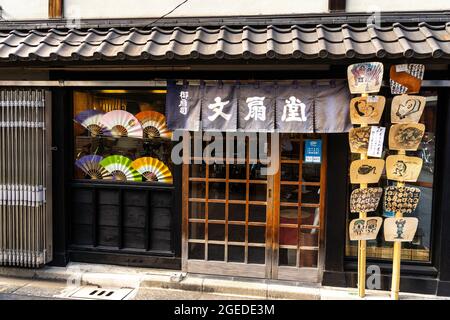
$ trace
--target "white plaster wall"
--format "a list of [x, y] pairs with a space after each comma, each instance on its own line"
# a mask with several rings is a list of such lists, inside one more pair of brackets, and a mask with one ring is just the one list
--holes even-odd
[[[323, 13], [328, 11], [328, 0], [191, 0], [170, 14], [169, 17], [192, 17], [258, 15], [274, 15], [312, 13]], [[183, 1], [180, 0], [64, 0], [64, 16], [69, 19], [106, 18], [157, 18], [165, 14]], [[450, 0], [347, 0], [347, 12], [395, 11], [437, 11], [450, 10]], [[3, 20], [15, 20], [48, 19], [48, 0], [0, 0]]]
[[[283, 14], [308, 13], [322, 13], [328, 11], [328, 0], [221, 0], [190, 0], [168, 16], [171, 17], [184, 17], [225, 16], [254, 15]], [[156, 18], [162, 16], [182, 2], [182, 0], [100, 0], [65, 0], [64, 7], [64, 16], [71, 19], [84, 18]]]
[[346, 9], [349, 12], [353, 12], [394, 11], [433, 11], [450, 10], [450, 0], [347, 0]]
[[48, 0], [0, 0], [0, 6], [2, 9], [2, 20], [19, 20], [42, 19], [48, 19]]

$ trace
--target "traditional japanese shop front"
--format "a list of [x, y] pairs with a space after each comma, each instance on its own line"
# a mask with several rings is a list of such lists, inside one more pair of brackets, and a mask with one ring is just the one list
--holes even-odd
[[[331, 29], [320, 25], [311, 28], [241, 27], [231, 29], [227, 27], [110, 30], [35, 31], [2, 33], [1, 65], [12, 69], [0, 84], [15, 92], [39, 89], [47, 92], [45, 103], [51, 103], [52, 142], [46, 145], [52, 156], [53, 191], [47, 200], [54, 225], [50, 259], [54, 265], [65, 265], [70, 261], [78, 261], [176, 269], [189, 272], [315, 282], [338, 286], [356, 286], [356, 243], [347, 239], [348, 220], [353, 219], [348, 203], [351, 190], [348, 168], [351, 160], [347, 132], [351, 126], [348, 111], [350, 96], [346, 82], [347, 66], [356, 61], [378, 60], [388, 71], [391, 64], [419, 61], [425, 64], [425, 79], [420, 94], [428, 100], [420, 122], [425, 123], [427, 132], [417, 154], [425, 162], [416, 186], [421, 189], [423, 197], [414, 215], [420, 219], [417, 237], [402, 250], [402, 291], [448, 294], [450, 290], [449, 235], [442, 230], [450, 228], [448, 175], [450, 171], [449, 118], [448, 74], [446, 26], [428, 27], [422, 24], [408, 27], [409, 37], [397, 35], [406, 28], [397, 25], [384, 28], [339, 26]], [[381, 267], [381, 289], [389, 289], [391, 248], [380, 233], [379, 239], [367, 243], [368, 266]], [[172, 153], [179, 145], [170, 138], [178, 131], [191, 134], [184, 163], [175, 162]], [[201, 154], [196, 153], [195, 131], [213, 139], [200, 144]], [[386, 111], [392, 100], [385, 85], [379, 95], [386, 96]], [[268, 165], [259, 154], [277, 155]], [[380, 125], [388, 127], [390, 119], [385, 111]], [[236, 148], [230, 158], [226, 151], [231, 140]], [[7, 252], [12, 244], [2, 238], [2, 251]], [[211, 143], [215, 150], [221, 145], [225, 155], [217, 156], [212, 150]], [[263, 171], [272, 166], [277, 169], [267, 174]], [[385, 214], [380, 206], [377, 216]], [[383, 177], [379, 186], [387, 185]]]
[[[184, 151], [193, 150], [183, 165], [183, 248], [182, 252], [183, 270], [190, 272], [207, 273], [293, 280], [319, 281], [323, 258], [326, 182], [327, 144], [326, 133], [347, 132], [350, 125], [347, 105], [350, 99], [345, 81], [286, 81], [282, 82], [260, 81], [250, 84], [225, 84], [213, 82], [202, 86], [183, 85], [169, 88], [167, 103], [169, 127], [180, 130], [202, 130], [207, 137], [215, 139], [209, 144], [201, 141], [202, 132], [194, 132], [191, 143], [185, 143]], [[200, 136], [197, 153], [196, 135]]]

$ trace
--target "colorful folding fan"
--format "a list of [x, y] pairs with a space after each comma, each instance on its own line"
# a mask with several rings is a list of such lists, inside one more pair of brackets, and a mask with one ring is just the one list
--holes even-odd
[[75, 161], [75, 165], [82, 170], [85, 174], [89, 175], [93, 179], [112, 179], [111, 175], [105, 168], [100, 165], [100, 161], [102, 161], [103, 157], [98, 155], [86, 155]]
[[96, 136], [100, 134], [105, 133], [105, 129], [101, 121], [102, 118], [104, 114], [102, 111], [96, 110], [86, 110], [82, 112], [81, 112], [75, 116], [74, 120], [81, 125], [87, 129], [91, 132], [92, 136]]
[[114, 180], [129, 181], [142, 181], [142, 176], [135, 170], [131, 166], [132, 161], [128, 158], [120, 155], [114, 155], [106, 157], [100, 163], [106, 170], [112, 174]]
[[144, 138], [153, 138], [158, 137], [170, 139], [172, 138], [172, 132], [168, 129], [166, 121], [166, 117], [162, 114], [158, 112], [154, 111], [144, 111], [137, 114], [136, 117], [140, 122], [142, 126], [144, 133]]
[[113, 136], [118, 137], [128, 137], [143, 138], [143, 132], [142, 127], [138, 120], [130, 113], [126, 111], [122, 110], [113, 110], [103, 115], [101, 119], [101, 123], [109, 130]]
[[139, 158], [132, 162], [131, 166], [140, 173], [149, 181], [153, 181], [167, 183], [173, 183], [173, 178], [171, 173], [168, 167], [161, 161], [155, 158], [149, 157], [143, 157]]

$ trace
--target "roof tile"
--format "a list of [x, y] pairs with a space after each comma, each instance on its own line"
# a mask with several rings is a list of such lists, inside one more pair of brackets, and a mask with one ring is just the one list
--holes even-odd
[[372, 25], [365, 27], [356, 27], [345, 24], [334, 27], [319, 25], [307, 28], [297, 25], [287, 27], [269, 26], [262, 28], [255, 28], [248, 26], [240, 28], [223, 26], [219, 28], [198, 27], [194, 29], [154, 27], [146, 30], [134, 28], [124, 30], [111, 28], [107, 30], [94, 29], [84, 30], [75, 29], [65, 30], [52, 29], [45, 31], [30, 30], [26, 32], [13, 30], [8, 33], [0, 32], [0, 60], [6, 61], [29, 60], [88, 60], [103, 59], [107, 60], [124, 59], [222, 59], [303, 58], [307, 59], [328, 58], [332, 59], [381, 57], [392, 58], [406, 57], [427, 58], [450, 58], [450, 23], [435, 26], [423, 23], [408, 27], [397, 23], [386, 27], [380, 27]]

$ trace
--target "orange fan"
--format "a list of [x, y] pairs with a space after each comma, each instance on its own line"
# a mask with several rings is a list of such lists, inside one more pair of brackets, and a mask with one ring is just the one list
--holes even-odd
[[149, 181], [168, 183], [173, 183], [173, 178], [171, 173], [168, 167], [161, 161], [155, 158], [149, 157], [142, 157], [132, 161], [131, 165], [134, 169], [140, 173]]
[[166, 117], [162, 114], [158, 112], [154, 111], [144, 111], [137, 114], [136, 117], [141, 124], [143, 129], [145, 138], [156, 138], [158, 137], [170, 139], [172, 138], [172, 132], [168, 129], [166, 121]]

